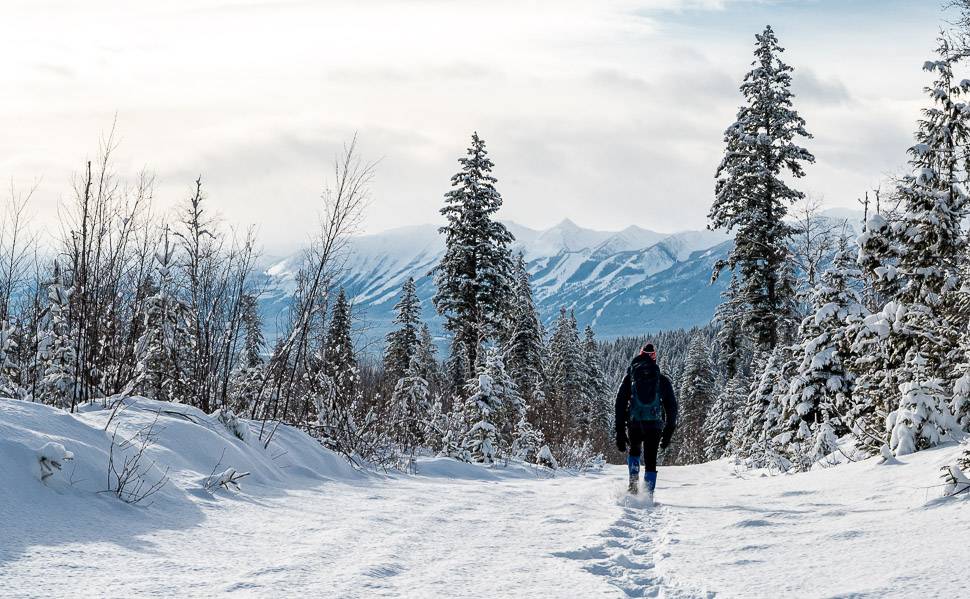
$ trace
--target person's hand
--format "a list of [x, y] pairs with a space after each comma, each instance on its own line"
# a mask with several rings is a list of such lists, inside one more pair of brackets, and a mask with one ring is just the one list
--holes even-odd
[[619, 452], [625, 453], [627, 449], [627, 440], [624, 434], [623, 436], [617, 436], [616, 441], [616, 446]]
[[667, 449], [671, 443], [671, 439], [672, 435], [666, 433], [661, 437], [660, 448], [663, 449]]

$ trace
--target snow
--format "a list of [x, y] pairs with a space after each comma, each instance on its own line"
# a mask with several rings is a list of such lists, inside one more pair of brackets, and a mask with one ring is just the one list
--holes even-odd
[[[0, 399], [0, 596], [7, 597], [198, 597], [229, 593], [258, 597], [301, 596], [354, 597], [705, 597], [962, 596], [966, 585], [961, 575], [970, 523], [969, 493], [944, 499], [940, 468], [952, 466], [965, 448], [952, 444], [896, 458], [893, 465], [874, 459], [792, 475], [766, 476], [759, 471], [739, 471], [726, 460], [690, 467], [661, 467], [656, 507], [625, 495], [625, 466], [578, 474], [518, 465], [488, 467], [442, 458], [420, 458], [416, 475], [361, 473], [299, 431], [281, 426], [269, 447], [240, 439], [216, 418], [185, 406], [131, 398], [103, 431], [111, 410], [88, 408], [77, 415], [35, 404]], [[156, 420], [159, 432], [149, 453], [157, 472], [167, 471], [171, 480], [150, 505], [128, 506], [103, 489], [112, 429], [130, 435]], [[55, 476], [42, 483], [37, 456], [64, 457], [68, 451], [75, 455]], [[238, 491], [204, 483], [229, 478], [248, 471]]]

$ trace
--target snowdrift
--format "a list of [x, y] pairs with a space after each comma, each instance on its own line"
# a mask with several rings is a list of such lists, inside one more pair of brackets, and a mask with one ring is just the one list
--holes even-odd
[[[136, 544], [138, 535], [156, 528], [187, 528], [203, 520], [200, 504], [278, 494], [330, 480], [352, 481], [366, 476], [304, 433], [287, 426], [278, 427], [267, 449], [257, 439], [256, 423], [240, 420], [241, 427], [231, 431], [215, 414], [209, 415], [189, 406], [134, 397], [125, 399], [115, 414], [97, 404], [83, 407], [77, 415], [37, 403], [0, 399], [0, 567], [32, 546], [101, 541]], [[137, 466], [143, 493], [158, 485], [158, 491], [132, 506], [119, 499], [116, 493], [117, 477], [109, 473], [109, 458], [113, 458], [116, 472], [135, 455], [150, 431], [151, 437]], [[240, 496], [219, 485], [219, 476], [229, 469], [249, 474], [239, 481], [246, 493]], [[133, 480], [129, 490], [135, 491], [138, 480]]]

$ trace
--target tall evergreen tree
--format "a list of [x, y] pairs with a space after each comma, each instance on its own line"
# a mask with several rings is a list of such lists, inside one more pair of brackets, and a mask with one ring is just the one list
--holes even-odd
[[396, 381], [405, 375], [418, 349], [421, 320], [421, 302], [417, 295], [414, 279], [410, 276], [403, 285], [399, 302], [394, 307], [396, 314], [394, 322], [399, 327], [387, 335], [387, 344], [384, 357], [384, 364], [385, 374], [389, 380]]
[[320, 397], [317, 403], [318, 419], [328, 444], [343, 451], [347, 451], [355, 445], [364, 410], [359, 367], [352, 337], [352, 321], [351, 306], [342, 287], [334, 303], [327, 335], [323, 367], [319, 374]]
[[574, 315], [561, 308], [549, 345], [548, 389], [545, 395], [545, 400], [541, 405], [542, 413], [538, 415], [540, 427], [546, 438], [554, 447], [560, 447], [565, 443], [574, 439], [576, 430], [585, 430], [588, 425], [585, 420], [589, 416], [583, 412], [584, 394], [584, 370], [580, 340]]
[[[914, 394], [912, 385], [921, 385], [918, 395], [929, 394], [933, 399], [919, 401], [923, 408], [940, 410], [919, 419], [938, 429], [934, 432], [920, 431], [917, 450], [944, 437], [952, 417], [948, 391], [955, 377], [948, 356], [958, 337], [947, 317], [953, 308], [946, 303], [958, 286], [965, 241], [961, 223], [967, 209], [967, 196], [963, 183], [967, 172], [970, 129], [963, 96], [970, 88], [970, 82], [956, 79], [952, 69], [964, 56], [952, 49], [945, 38], [940, 39], [937, 59], [925, 62], [924, 69], [937, 77], [926, 89], [931, 105], [924, 109], [916, 136], [917, 143], [909, 149], [912, 173], [900, 179], [896, 191], [901, 203], [899, 217], [890, 221], [881, 218], [868, 229], [860, 259], [869, 265], [889, 300], [881, 312], [867, 319], [855, 342], [860, 351], [878, 344], [882, 351], [869, 358], [862, 380], [871, 403], [856, 410], [856, 427], [866, 433], [861, 441], [873, 452], [887, 442], [905, 452], [911, 448], [907, 443], [896, 443], [895, 427], [879, 424], [907, 421]], [[883, 251], [875, 255], [870, 248]]]
[[514, 265], [515, 297], [513, 302], [509, 338], [506, 351], [508, 371], [515, 381], [522, 396], [529, 404], [533, 405], [541, 388], [544, 384], [544, 356], [545, 350], [544, 331], [535, 305], [529, 276], [523, 256], [519, 254]]
[[484, 142], [475, 132], [466, 157], [459, 159], [462, 169], [451, 178], [452, 188], [445, 196], [446, 204], [441, 211], [449, 223], [439, 230], [445, 237], [446, 251], [435, 271], [436, 293], [433, 299], [438, 312], [445, 317], [445, 326], [454, 336], [453, 350], [459, 349], [467, 353], [466, 364], [477, 365], [480, 346], [486, 341], [496, 339], [509, 315], [509, 302], [513, 295], [512, 262], [509, 247], [514, 238], [505, 226], [494, 218], [502, 204], [501, 196], [495, 187], [496, 179], [491, 173], [494, 166], [486, 151]]
[[790, 187], [784, 177], [786, 173], [795, 179], [804, 176], [803, 163], [815, 162], [813, 155], [796, 143], [796, 138], [811, 138], [793, 105], [793, 94], [790, 89], [792, 68], [780, 59], [783, 50], [770, 26], [756, 37], [754, 68], [746, 75], [740, 90], [746, 102], [739, 110], [737, 120], [725, 133], [726, 154], [717, 171], [716, 197], [710, 213], [710, 227], [736, 231], [735, 246], [727, 261], [716, 265], [714, 277], [726, 266], [739, 278], [737, 291], [728, 299], [745, 303], [744, 326], [761, 348], [770, 350], [779, 342], [780, 330], [779, 314], [784, 314], [790, 300], [782, 280], [782, 270], [789, 252], [787, 244], [791, 234], [791, 226], [784, 220], [791, 203], [804, 197], [803, 193]]
[[714, 379], [709, 356], [709, 351], [703, 334], [698, 330], [691, 338], [685, 370], [681, 377], [679, 400], [682, 407], [682, 414], [678, 428], [678, 440], [674, 448], [677, 461], [683, 464], [699, 463], [705, 461], [705, 423], [714, 400]]
[[587, 423], [586, 431], [582, 431], [584, 437], [589, 440], [595, 450], [603, 453], [607, 452], [612, 444], [612, 434], [611, 417], [614, 411], [613, 398], [607, 385], [602, 364], [602, 359], [592, 326], [587, 325], [583, 334], [581, 361], [583, 367], [584, 411], [589, 414], [585, 419]]

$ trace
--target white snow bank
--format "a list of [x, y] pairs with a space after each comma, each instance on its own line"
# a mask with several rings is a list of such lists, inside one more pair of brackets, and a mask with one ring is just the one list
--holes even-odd
[[[210, 416], [189, 406], [128, 397], [105, 431], [112, 410], [89, 405], [75, 415], [48, 406], [15, 400], [0, 400], [0, 567], [37, 546], [53, 547], [75, 543], [104, 542], [137, 546], [137, 536], [159, 529], [183, 529], [201, 523], [200, 497], [208, 501], [233, 501], [233, 495], [217, 484], [208, 492], [204, 482], [229, 470], [247, 474], [245, 491], [262, 496], [285, 493], [289, 489], [310, 487], [326, 480], [355, 480], [364, 476], [303, 432], [280, 425], [267, 449], [258, 440], [256, 429], [246, 443], [214, 415]], [[116, 472], [134, 456], [150, 426], [153, 437], [138, 465], [144, 491], [160, 484], [158, 492], [133, 507], [123, 502], [113, 493], [118, 481], [108, 471], [109, 455], [113, 454]], [[259, 424], [239, 420], [252, 428]]]

